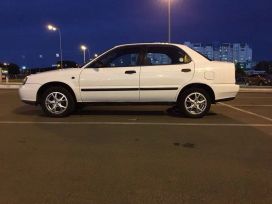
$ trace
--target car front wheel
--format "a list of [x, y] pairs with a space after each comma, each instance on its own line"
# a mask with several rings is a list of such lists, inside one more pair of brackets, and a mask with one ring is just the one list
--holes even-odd
[[198, 88], [194, 88], [192, 89], [186, 90], [181, 96], [178, 102], [178, 106], [180, 109], [185, 115], [186, 116], [192, 118], [201, 118], [206, 115], [209, 111], [211, 106], [211, 99], [208, 92], [204, 89]]
[[46, 90], [42, 95], [41, 102], [41, 106], [46, 115], [50, 116], [51, 117], [64, 117], [69, 115], [74, 111], [75, 107], [75, 102], [73, 97], [71, 93], [66, 89], [62, 87], [51, 87]]

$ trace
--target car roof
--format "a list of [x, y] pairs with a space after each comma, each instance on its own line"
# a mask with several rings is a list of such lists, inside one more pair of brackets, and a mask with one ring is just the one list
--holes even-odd
[[154, 42], [152, 43], [138, 43], [128, 44], [124, 44], [116, 46], [114, 47], [116, 48], [120, 47], [135, 46], [145, 46], [154, 45], [152, 46], [156, 45], [161, 46], [165, 45], [176, 46], [185, 46], [181, 44], [169, 43], [158, 42]]
[[204, 56], [200, 54], [196, 51], [185, 45], [176, 43], [168, 43], [158, 42], [154, 42], [152, 43], [141, 43], [125, 44], [114, 47], [116, 48], [120, 47], [133, 46], [166, 46], [173, 46], [181, 48], [184, 52], [188, 54], [193, 60], [194, 61], [198, 61], [199, 63], [203, 62], [204, 63], [211, 61], [205, 57]]
[[[210, 61], [204, 57], [197, 52], [187, 46], [182, 44], [172, 43], [154, 42], [152, 43], [141, 43], [125, 44], [119, 45], [114, 47], [109, 50], [108, 50], [100, 55], [98, 56], [100, 57], [114, 49], [119, 48], [131, 46], [145, 46], [152, 45], [162, 46], [166, 45], [171, 46], [175, 46], [180, 48], [184, 51], [191, 57], [193, 61], [200, 63], [205, 63]], [[97, 59], [94, 59], [92, 60], [84, 66], [82, 67], [84, 68], [88, 66], [91, 63]]]
[[194, 50], [185, 45], [181, 44], [173, 43], [153, 42], [154, 43], [139, 43], [127, 44], [119, 45], [113, 48], [113, 49], [118, 48], [126, 47], [131, 46], [151, 46], [175, 46], [180, 48], [188, 54], [193, 60], [197, 60], [199, 62], [204, 62], [204, 63], [209, 61], [208, 59], [204, 57]]

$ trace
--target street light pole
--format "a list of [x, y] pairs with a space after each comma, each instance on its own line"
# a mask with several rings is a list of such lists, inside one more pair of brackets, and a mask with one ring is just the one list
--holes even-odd
[[86, 52], [88, 49], [85, 45], [81, 45], [81, 50], [83, 51], [84, 65], [86, 62]]
[[86, 50], [83, 50], [83, 53], [84, 57], [83, 55], [84, 59], [84, 63], [86, 63]]
[[90, 51], [88, 47], [87, 51], [88, 55], [88, 62], [91, 58]]
[[0, 66], [0, 83], [2, 83], [2, 68]]
[[59, 34], [60, 44], [60, 51], [61, 65], [60, 64], [62, 70], [63, 67], [63, 57], [62, 44], [62, 37], [61, 30], [59, 29], [57, 29]]
[[168, 42], [171, 43], [171, 0], [168, 0]]
[[52, 25], [49, 25], [47, 26], [48, 30], [56, 32], [57, 31], [58, 31], [59, 37], [59, 42], [60, 56], [61, 60], [60, 61], [60, 66], [62, 70], [63, 66], [63, 57], [62, 42], [62, 36], [61, 29], [56, 27]]

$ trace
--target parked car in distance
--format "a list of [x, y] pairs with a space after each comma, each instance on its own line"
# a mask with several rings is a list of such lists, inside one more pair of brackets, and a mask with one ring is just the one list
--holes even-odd
[[254, 74], [252, 75], [251, 75], [247, 77], [246, 76], [245, 83], [247, 85], [251, 85], [264, 86], [268, 86], [272, 85], [272, 78], [270, 76], [263, 74]]
[[241, 77], [236, 77], [236, 84], [243, 85], [247, 84], [246, 83], [247, 77], [245, 76], [239, 76]]
[[235, 84], [235, 67], [233, 63], [211, 61], [188, 47], [180, 44], [156, 43], [145, 43], [139, 44], [120, 45], [111, 49], [80, 68], [58, 70], [32, 75], [26, 78], [23, 85], [19, 91], [21, 100], [27, 103], [34, 104], [39, 104], [47, 115], [53, 117], [62, 117], [67, 116], [73, 112], [78, 104], [89, 104], [89, 105], [101, 103], [106, 104], [160, 104], [164, 103], [177, 106], [186, 116], [193, 118], [198, 118], [202, 117], [208, 113], [211, 105], [219, 101], [233, 100], [236, 96], [239, 90], [239, 86]]

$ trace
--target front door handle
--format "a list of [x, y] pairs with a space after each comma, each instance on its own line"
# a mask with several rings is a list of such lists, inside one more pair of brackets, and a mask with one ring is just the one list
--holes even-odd
[[181, 72], [185, 72], [186, 73], [191, 72], [191, 69], [182, 69]]
[[130, 71], [125, 71], [125, 74], [136, 74], [136, 71], [134, 70], [128, 70]]

